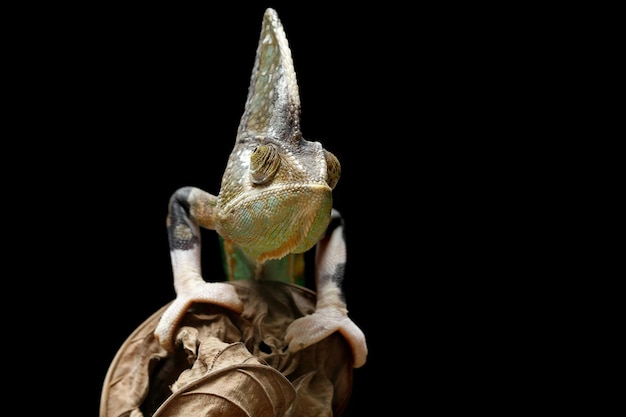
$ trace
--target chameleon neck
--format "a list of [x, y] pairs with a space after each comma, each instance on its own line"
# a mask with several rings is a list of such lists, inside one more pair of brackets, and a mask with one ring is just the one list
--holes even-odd
[[219, 240], [222, 257], [223, 265], [227, 277], [229, 281], [244, 280], [250, 280], [259, 279], [285, 282], [302, 286], [305, 286], [305, 276], [304, 253], [291, 254], [279, 259], [265, 261], [262, 267], [262, 274], [260, 278], [255, 276], [255, 263], [249, 259], [239, 246], [228, 242], [219, 235]]

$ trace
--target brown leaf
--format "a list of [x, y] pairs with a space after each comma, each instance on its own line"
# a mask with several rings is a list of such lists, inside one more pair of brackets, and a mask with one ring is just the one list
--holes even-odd
[[180, 378], [173, 387], [174, 394], [157, 410], [153, 417], [195, 416], [210, 416], [247, 417], [252, 416], [283, 417], [297, 394], [288, 379], [275, 369], [252, 356], [242, 343], [226, 344], [215, 338], [209, 338], [201, 344], [199, 357], [190, 370], [182, 373]]
[[158, 360], [166, 357], [167, 353], [154, 339], [154, 330], [159, 319], [167, 307], [167, 305], [156, 312], [135, 330], [128, 338], [117, 353], [112, 362], [106, 375], [101, 398], [100, 415], [108, 417], [140, 416], [144, 414], [137, 414], [140, 406], [146, 398], [149, 388], [149, 371]]
[[120, 348], [107, 373], [101, 397], [100, 417], [166, 417], [183, 415], [192, 417], [215, 416], [311, 417], [340, 416], [344, 410], [351, 393], [353, 372], [351, 351], [345, 340], [339, 333], [335, 333], [318, 343], [294, 354], [289, 351], [284, 340], [285, 330], [293, 320], [315, 310], [315, 293], [299, 286], [276, 282], [234, 281], [238, 294], [245, 304], [245, 310], [239, 315], [218, 306], [203, 304], [195, 305], [186, 315], [177, 334], [177, 350], [169, 354], [160, 347], [153, 334], [159, 320], [167, 305], [155, 313], [134, 331]]

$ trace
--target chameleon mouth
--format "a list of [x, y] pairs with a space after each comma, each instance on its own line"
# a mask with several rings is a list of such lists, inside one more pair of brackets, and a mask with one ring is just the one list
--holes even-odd
[[302, 253], [313, 247], [323, 235], [330, 221], [332, 206], [331, 190], [328, 186], [313, 184], [279, 189], [266, 189], [252, 196], [238, 201], [230, 206], [226, 216], [222, 218], [218, 227], [218, 233], [241, 247], [247, 254], [261, 262], [272, 259], [279, 259], [290, 253]]

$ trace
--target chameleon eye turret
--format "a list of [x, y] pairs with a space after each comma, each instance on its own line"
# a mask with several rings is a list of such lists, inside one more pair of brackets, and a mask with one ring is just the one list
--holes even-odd
[[250, 158], [250, 172], [253, 183], [259, 185], [265, 184], [273, 179], [280, 165], [280, 155], [274, 146], [270, 145], [259, 145], [254, 149]]
[[324, 149], [325, 160], [326, 158], [327, 172], [327, 177], [326, 181], [328, 185], [331, 189], [334, 189], [340, 177], [341, 173], [341, 166], [338, 160], [335, 155], [328, 151]]

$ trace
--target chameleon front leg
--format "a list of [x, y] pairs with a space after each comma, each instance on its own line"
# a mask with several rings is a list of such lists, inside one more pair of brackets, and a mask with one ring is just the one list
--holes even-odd
[[340, 285], [343, 278], [346, 260], [346, 246], [343, 231], [343, 221], [338, 211], [333, 208], [332, 213], [332, 219], [325, 237], [317, 244], [315, 264], [315, 277], [317, 297], [315, 312], [309, 315], [294, 320], [287, 329], [285, 339], [289, 346], [290, 351], [295, 353], [324, 339], [336, 331], [340, 332], [350, 345], [354, 359], [354, 367], [358, 368], [365, 364], [368, 351], [364, 334], [360, 328], [348, 317], [348, 312]]
[[177, 190], [170, 199], [167, 220], [167, 227], [176, 298], [164, 312], [155, 330], [155, 336], [158, 342], [168, 351], [174, 351], [174, 341], [179, 323], [193, 303], [209, 303], [219, 305], [239, 313], [243, 311], [243, 303], [239, 298], [233, 286], [222, 282], [206, 282], [203, 278], [201, 272], [201, 262], [200, 227], [215, 230], [215, 208], [217, 197], [197, 188], [191, 187], [184, 187]]

